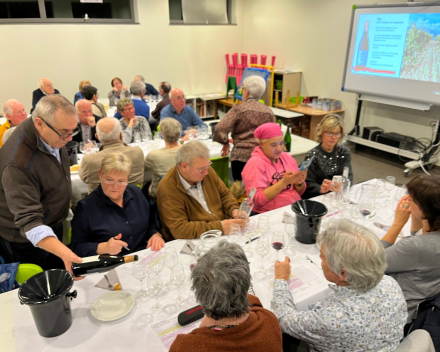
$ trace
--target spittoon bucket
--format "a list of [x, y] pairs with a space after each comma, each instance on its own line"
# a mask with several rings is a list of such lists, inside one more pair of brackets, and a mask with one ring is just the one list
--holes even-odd
[[20, 303], [30, 307], [37, 329], [40, 335], [44, 337], [54, 337], [62, 334], [69, 329], [72, 323], [72, 317], [70, 303], [71, 299], [76, 298], [77, 294], [76, 290], [72, 292], [69, 292], [73, 285], [74, 281], [72, 274], [63, 269], [52, 269], [36, 274], [23, 283], [18, 292]]
[[319, 202], [308, 200], [299, 200], [292, 204], [291, 208], [296, 215], [297, 228], [296, 230], [295, 239], [299, 242], [305, 244], [312, 244], [316, 243], [316, 239], [319, 233], [321, 221], [322, 217], [327, 213], [327, 209], [325, 205]]
[[75, 141], [69, 141], [66, 145], [66, 149], [69, 156], [70, 162], [70, 166], [77, 164], [78, 162], [77, 156], [78, 152], [78, 143]]

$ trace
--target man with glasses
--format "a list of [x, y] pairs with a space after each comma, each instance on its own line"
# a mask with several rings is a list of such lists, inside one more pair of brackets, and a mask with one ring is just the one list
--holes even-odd
[[79, 120], [77, 128], [78, 133], [73, 136], [73, 140], [79, 143], [82, 142], [95, 141], [99, 141], [96, 134], [96, 122], [100, 120], [100, 118], [94, 115], [92, 111], [92, 105], [88, 100], [84, 99], [80, 99], [75, 103], [75, 107], [78, 113]]
[[78, 118], [75, 108], [67, 99], [59, 95], [50, 95], [41, 99], [33, 112], [32, 119], [28, 119], [21, 123], [0, 150], [0, 233], [0, 254], [9, 262], [20, 262], [37, 264], [46, 270], [53, 268], [65, 268], [70, 272], [72, 262], [81, 263], [81, 259], [62, 243], [63, 230], [62, 222], [67, 216], [71, 197], [70, 162], [65, 146], [70, 141], [77, 126]]
[[162, 120], [165, 118], [173, 118], [177, 120], [181, 123], [182, 127], [182, 140], [188, 140], [188, 136], [186, 135], [188, 127], [197, 126], [206, 126], [200, 118], [195, 112], [193, 108], [186, 105], [186, 99], [183, 91], [178, 88], [171, 89], [169, 96], [171, 104], [168, 105], [163, 108], [160, 114]]
[[245, 226], [245, 220], [236, 218], [238, 214], [239, 206], [236, 200], [214, 170], [210, 167], [209, 150], [205, 143], [195, 140], [185, 144], [178, 150], [176, 158], [177, 165], [171, 169], [167, 173], [159, 183], [157, 196], [157, 200], [160, 216], [164, 230], [163, 234], [166, 240], [171, 240], [179, 238], [199, 238], [201, 234], [209, 230], [220, 230], [227, 236], [231, 224], [236, 223], [241, 226]]

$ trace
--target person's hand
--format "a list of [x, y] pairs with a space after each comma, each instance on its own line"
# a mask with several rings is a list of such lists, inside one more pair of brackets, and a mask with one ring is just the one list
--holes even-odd
[[306, 172], [304, 171], [298, 171], [294, 173], [293, 171], [287, 171], [284, 175], [282, 179], [282, 181], [284, 184], [284, 186], [286, 186], [290, 184], [300, 183], [304, 182], [306, 176]]
[[122, 238], [122, 234], [120, 233], [114, 238], [110, 238], [110, 240], [106, 242], [106, 252], [111, 255], [115, 255], [119, 254], [124, 246], [128, 247], [128, 245], [126, 242], [119, 240]]
[[[67, 255], [63, 258], [60, 258], [63, 260], [66, 270], [72, 274], [73, 276], [72, 267], [72, 263], [80, 263], [82, 262], [82, 258], [78, 257], [76, 254], [71, 251], [69, 251]], [[81, 276], [81, 277], [74, 276], [74, 280], [77, 281], [84, 279], [85, 278]]]
[[139, 119], [137, 118], [132, 118], [129, 122], [128, 127], [133, 128], [135, 126]]
[[165, 242], [162, 237], [158, 234], [156, 233], [148, 240], [146, 249], [151, 247], [152, 251], [158, 251], [165, 246]]
[[222, 221], [223, 231], [224, 235], [228, 235], [230, 230], [230, 225], [234, 223], [239, 225], [242, 230], [244, 228], [246, 224], [246, 220], [242, 219], [228, 219]]
[[331, 186], [332, 184], [331, 180], [325, 179], [324, 179], [322, 184], [321, 186], [320, 193], [323, 194], [324, 194], [330, 191], [331, 190]]
[[288, 281], [290, 277], [291, 272], [290, 259], [287, 255], [282, 263], [281, 261], [276, 260], [275, 265], [275, 279], [282, 279]]
[[112, 91], [117, 92], [118, 91], [117, 87], [113, 87], [112, 90]]
[[229, 155], [230, 150], [230, 146], [228, 142], [227, 144], [224, 144], [221, 151], [221, 156], [224, 157], [228, 155]]
[[94, 115], [90, 115], [92, 116], [87, 116], [87, 119], [88, 123], [92, 128], [95, 127], [96, 123], [96, 121]]
[[186, 132], [185, 130], [185, 134], [182, 138], [181, 136], [181, 140], [186, 141], [190, 140], [189, 139], [188, 134], [187, 136]]
[[411, 213], [411, 208], [409, 200], [409, 195], [404, 195], [398, 203], [395, 213], [394, 218], [394, 224], [398, 225], [403, 227], [407, 222]]
[[122, 88], [124, 91], [127, 91], [127, 86], [125, 85], [123, 85]]

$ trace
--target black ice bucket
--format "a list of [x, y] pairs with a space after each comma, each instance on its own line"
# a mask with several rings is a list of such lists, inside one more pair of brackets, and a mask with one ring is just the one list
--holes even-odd
[[295, 238], [298, 242], [305, 244], [312, 244], [316, 243], [316, 239], [319, 233], [321, 221], [322, 217], [328, 212], [326, 206], [319, 202], [308, 200], [299, 200], [292, 204], [291, 208], [296, 215], [297, 227], [296, 231]]

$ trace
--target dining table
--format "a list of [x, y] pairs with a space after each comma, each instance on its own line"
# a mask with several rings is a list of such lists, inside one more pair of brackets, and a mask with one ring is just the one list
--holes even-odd
[[[191, 290], [190, 267], [194, 262], [194, 256], [181, 253], [187, 243], [187, 239], [176, 239], [165, 244], [165, 248], [175, 248], [178, 254], [178, 259], [184, 269], [186, 279], [179, 292], [184, 298], [182, 305], [176, 305], [175, 297], [177, 292], [175, 288], [165, 289], [158, 295], [158, 302], [163, 309], [156, 315], [150, 314], [155, 299], [149, 296], [145, 299], [136, 300], [132, 309], [126, 311], [124, 316], [112, 321], [104, 321], [91, 312], [93, 303], [109, 291], [102, 285], [104, 278], [103, 274], [92, 275], [74, 283], [72, 290], [77, 290], [77, 297], [71, 301], [71, 307], [73, 322], [70, 328], [60, 336], [49, 338], [41, 337], [38, 333], [29, 307], [20, 304], [17, 289], [0, 295], [0, 348], [1, 352], [56, 351], [89, 351], [102, 350], [107, 352], [124, 350], [137, 351], [167, 351], [178, 334], [188, 333], [199, 326], [200, 320], [182, 327], [176, 322], [179, 313], [197, 305], [195, 297]], [[285, 240], [294, 248], [294, 253], [289, 255], [292, 269], [289, 283], [296, 309], [304, 311], [331, 292], [330, 283], [324, 278], [319, 257], [320, 250], [317, 244], [305, 244], [298, 242], [294, 234]], [[387, 232], [374, 224], [391, 225], [397, 201], [402, 189], [396, 186], [376, 192], [377, 202], [374, 216], [371, 220], [360, 219], [356, 214], [356, 202], [360, 195], [362, 185], [367, 184], [377, 185], [379, 181], [375, 179], [350, 187], [350, 202], [340, 207], [335, 201], [336, 195], [332, 193], [311, 199], [327, 206], [327, 212], [321, 222], [321, 232], [329, 227], [336, 226], [339, 219], [349, 219], [365, 226], [381, 239]], [[254, 250], [247, 254], [251, 270], [253, 291], [266, 309], [271, 309], [274, 278], [274, 264], [278, 254], [280, 260], [284, 260], [286, 254], [281, 250], [279, 254], [272, 247], [269, 254], [262, 260]], [[284, 217], [292, 217], [298, 222], [297, 216], [290, 205], [284, 207], [250, 217], [248, 229], [255, 229], [251, 237], [257, 240], [249, 242], [245, 236], [241, 236], [237, 243], [243, 247], [250, 246], [255, 249], [259, 237], [263, 235], [271, 236], [274, 231], [285, 231]], [[127, 296], [134, 297], [140, 288], [140, 281], [133, 277], [133, 263], [118, 266], [115, 270], [118, 280]], [[164, 249], [155, 253], [148, 248], [137, 253], [141, 262], [147, 266], [165, 256]], [[257, 225], [263, 215], [269, 217], [269, 228], [260, 229]], [[164, 283], [169, 280], [171, 271], [167, 266], [159, 273]], [[108, 309], [120, 309], [126, 302], [115, 301]], [[409, 222], [402, 231], [401, 236], [410, 236]], [[196, 246], [200, 239], [189, 239]], [[263, 263], [265, 272], [258, 271]], [[220, 238], [230, 240], [227, 235]]]

